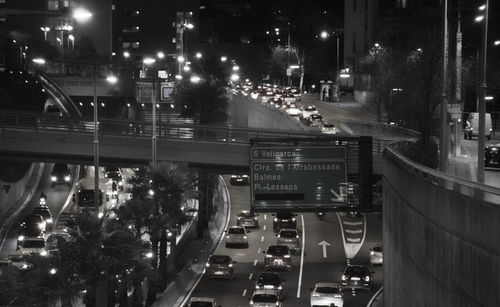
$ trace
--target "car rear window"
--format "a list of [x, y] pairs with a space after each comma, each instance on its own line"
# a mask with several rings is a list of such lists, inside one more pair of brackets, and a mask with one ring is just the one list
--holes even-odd
[[290, 231], [286, 230], [288, 231], [280, 231], [280, 237], [289, 238], [296, 238], [297, 234], [297, 232], [295, 231]]
[[294, 215], [290, 212], [279, 212], [275, 214], [278, 219], [291, 219], [293, 216]]
[[230, 228], [228, 231], [229, 234], [244, 234], [244, 229], [242, 228]]
[[252, 299], [255, 302], [271, 303], [275, 303], [277, 300], [277, 299], [276, 295], [268, 294], [255, 294]]
[[210, 263], [219, 264], [226, 264], [230, 262], [230, 260], [229, 256], [212, 256], [209, 261]]
[[316, 292], [321, 293], [330, 294], [339, 293], [339, 289], [335, 287], [317, 287], [316, 290]]
[[376, 252], [382, 252], [382, 247], [378, 246], [374, 247], [373, 246], [373, 251]]
[[190, 307], [213, 307], [213, 304], [209, 302], [191, 302]]
[[23, 248], [44, 248], [45, 246], [45, 242], [41, 240], [27, 240], [22, 243]]
[[366, 267], [351, 266], [346, 269], [346, 274], [351, 275], [367, 275], [368, 273], [368, 268]]
[[269, 247], [267, 253], [275, 255], [281, 255], [288, 254], [289, 252], [289, 250], [287, 246], [279, 246], [275, 245]]

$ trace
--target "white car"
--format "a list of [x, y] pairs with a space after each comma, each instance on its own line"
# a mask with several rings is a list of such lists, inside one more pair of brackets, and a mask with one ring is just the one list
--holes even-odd
[[383, 263], [383, 256], [382, 245], [377, 244], [371, 248], [370, 249], [370, 264], [375, 265], [382, 265]]
[[227, 231], [225, 247], [231, 247], [235, 245], [241, 245], [247, 248], [248, 248], [248, 240], [246, 231], [245, 227], [241, 226], [231, 226]]
[[44, 238], [38, 237], [28, 237], [24, 239], [19, 247], [19, 251], [24, 254], [39, 254], [46, 257], [47, 253], [45, 246], [46, 246]]
[[301, 109], [301, 118], [303, 119], [307, 119], [313, 114], [318, 114], [318, 111], [314, 105], [310, 105], [306, 106], [303, 106]]
[[339, 287], [337, 283], [317, 283], [311, 291], [310, 302], [311, 306], [328, 306], [343, 307], [343, 303], [344, 303], [342, 291], [340, 287]]
[[301, 111], [297, 108], [288, 108], [287, 110], [286, 108], [286, 113], [290, 116], [298, 121], [300, 120]]
[[255, 290], [250, 301], [250, 306], [253, 307], [281, 307], [282, 305], [277, 290]]
[[321, 128], [321, 132], [325, 134], [336, 134], [337, 132], [336, 127], [332, 124], [328, 123], [324, 123]]
[[189, 304], [185, 307], [216, 307], [216, 301], [214, 298], [202, 297], [192, 297], [189, 302]]
[[296, 252], [300, 250], [300, 242], [298, 233], [296, 229], [281, 229], [277, 235], [277, 245], [283, 245], [288, 247], [292, 252]]

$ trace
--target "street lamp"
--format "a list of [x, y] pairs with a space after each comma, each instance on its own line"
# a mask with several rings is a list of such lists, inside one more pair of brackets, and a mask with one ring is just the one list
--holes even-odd
[[195, 56], [197, 59], [201, 59], [202, 58], [202, 54], [199, 52], [197, 52]]
[[[157, 69], [153, 72], [155, 73], [153, 78], [152, 85], [151, 99], [152, 107], [152, 167], [156, 166], [157, 157], [156, 156], [156, 108], [155, 85], [157, 77]], [[143, 60], [143, 64], [147, 65], [151, 65], [155, 63], [157, 61], [153, 58], [144, 58]]]
[[221, 56], [220, 60], [222, 61], [220, 62], [226, 62], [227, 60], [227, 56]]
[[75, 38], [71, 33], [68, 37], [68, 38], [71, 43], [71, 50], [74, 50], [74, 42]]
[[48, 33], [51, 29], [52, 28], [46, 26], [44, 27], [39, 28], [44, 32], [44, 41], [47, 41], [47, 31]]
[[81, 22], [85, 22], [89, 20], [92, 16], [92, 13], [83, 8], [78, 8], [73, 11], [73, 17], [76, 21]]

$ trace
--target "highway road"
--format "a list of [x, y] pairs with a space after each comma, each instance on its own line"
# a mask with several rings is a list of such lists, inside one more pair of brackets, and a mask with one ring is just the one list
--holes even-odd
[[[301, 243], [304, 247], [304, 253], [298, 253], [293, 256], [293, 268], [291, 272], [280, 272], [280, 277], [286, 280], [284, 284], [285, 298], [282, 306], [309, 306], [310, 290], [316, 282], [339, 282], [347, 261], [346, 252], [351, 264], [362, 264], [369, 265], [369, 249], [377, 242], [382, 242], [382, 218], [381, 213], [372, 213], [353, 218], [344, 214], [340, 215], [328, 212], [322, 221], [313, 213], [298, 213], [297, 222]], [[256, 229], [251, 229], [248, 235], [249, 248], [226, 248], [223, 240], [214, 254], [229, 255], [237, 262], [234, 266], [235, 271], [234, 280], [211, 280], [204, 275], [190, 297], [214, 297], [221, 306], [248, 306], [253, 290], [255, 281], [259, 274], [264, 271], [263, 262], [264, 256], [263, 252], [270, 245], [275, 244], [277, 238], [272, 229], [273, 216], [269, 213], [260, 213], [258, 217], [260, 228]], [[248, 186], [234, 186], [228, 185], [231, 208], [229, 226], [236, 225], [237, 214], [244, 209], [249, 209], [250, 192]], [[370, 269], [375, 272], [375, 285], [373, 292], [363, 291], [344, 291], [345, 306], [365, 306], [374, 292], [381, 286], [383, 278], [383, 267], [374, 267]], [[326, 255], [323, 254], [323, 247], [317, 244], [325, 240], [330, 244], [326, 249]]]

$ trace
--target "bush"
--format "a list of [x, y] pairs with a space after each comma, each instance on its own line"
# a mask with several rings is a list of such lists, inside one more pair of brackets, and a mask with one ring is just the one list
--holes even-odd
[[420, 139], [414, 143], [405, 151], [404, 155], [408, 158], [417, 163], [437, 170], [438, 162], [438, 145], [433, 141], [429, 139]]

